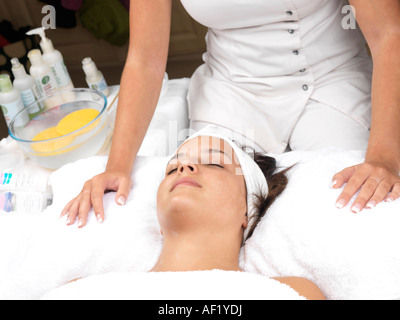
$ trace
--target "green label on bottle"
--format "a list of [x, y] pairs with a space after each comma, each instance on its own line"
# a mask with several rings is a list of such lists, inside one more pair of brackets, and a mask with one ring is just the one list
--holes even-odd
[[43, 76], [42, 83], [44, 85], [46, 85], [48, 82], [49, 84], [50, 78], [49, 76], [45, 76], [44, 78]]

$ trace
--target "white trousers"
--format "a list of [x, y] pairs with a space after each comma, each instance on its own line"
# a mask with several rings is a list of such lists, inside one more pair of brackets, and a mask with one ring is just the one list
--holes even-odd
[[292, 150], [314, 150], [331, 146], [346, 150], [366, 150], [369, 138], [369, 129], [347, 115], [325, 104], [310, 99], [293, 130], [289, 140], [288, 147]]
[[[288, 142], [287, 150], [315, 150], [332, 146], [344, 150], [366, 150], [369, 138], [369, 129], [347, 115], [325, 104], [310, 99], [294, 128]], [[196, 131], [200, 130], [210, 123], [200, 121], [190, 121], [190, 128]], [[256, 152], [264, 152], [257, 144], [251, 143]], [[225, 127], [224, 130], [230, 130]]]

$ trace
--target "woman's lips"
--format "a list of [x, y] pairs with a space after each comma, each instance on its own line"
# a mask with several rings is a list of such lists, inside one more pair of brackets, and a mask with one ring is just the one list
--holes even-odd
[[196, 182], [195, 180], [187, 177], [185, 177], [177, 180], [173, 185], [171, 189], [171, 191], [172, 191], [179, 186], [189, 186], [201, 188], [201, 185]]

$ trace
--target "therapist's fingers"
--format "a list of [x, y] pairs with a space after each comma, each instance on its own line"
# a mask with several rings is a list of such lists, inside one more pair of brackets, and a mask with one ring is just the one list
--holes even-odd
[[336, 206], [340, 209], [346, 206], [368, 178], [368, 173], [361, 166], [357, 165], [352, 167], [347, 168], [335, 175], [333, 179], [334, 179], [338, 182], [332, 187], [336, 188], [340, 188], [346, 183], [345, 187], [340, 195], [337, 200]]
[[334, 175], [332, 181], [332, 188], [333, 188], [337, 189], [342, 187], [343, 185], [349, 181], [349, 180], [354, 174], [359, 166], [358, 164], [357, 166], [353, 166], [346, 168], [343, 170], [339, 172]]
[[99, 223], [103, 222], [105, 217], [103, 201], [105, 190], [106, 189], [103, 181], [99, 181], [93, 185], [91, 195], [91, 201], [96, 218]]
[[120, 178], [118, 189], [116, 194], [116, 198], [115, 198], [118, 205], [123, 206], [125, 205], [126, 201], [127, 198], [130, 192], [130, 190], [132, 186], [132, 179], [129, 177], [122, 177], [124, 178]]
[[85, 226], [87, 222], [88, 216], [91, 206], [91, 189], [85, 189], [82, 193], [79, 205], [78, 222], [78, 227], [80, 228]]
[[391, 187], [387, 182], [376, 177], [369, 177], [362, 186], [360, 191], [353, 204], [352, 209], [353, 213], [358, 213], [366, 206], [369, 208], [373, 208], [378, 203], [384, 200], [391, 188]]
[[347, 182], [347, 183], [337, 201], [337, 207], [342, 208], [347, 205], [353, 196], [359, 191], [360, 191], [352, 206], [352, 211], [356, 213], [360, 212], [364, 207], [371, 208], [373, 207], [386, 198], [388, 200], [396, 200], [400, 195], [400, 178], [396, 170], [389, 167], [384, 164], [373, 162], [366, 162], [366, 163], [348, 168], [338, 173], [334, 177], [338, 182], [332, 187], [336, 188], [340, 187]]
[[68, 203], [61, 212], [61, 217], [67, 215], [67, 225], [73, 225], [78, 218], [78, 227], [83, 228], [87, 223], [89, 213], [92, 207], [99, 223], [103, 222], [105, 217], [103, 201], [104, 193], [108, 191], [117, 191], [116, 200], [119, 205], [124, 205], [132, 187], [132, 179], [130, 174], [116, 173], [103, 173], [87, 181], [84, 185], [79, 195]]
[[65, 216], [69, 211], [72, 205], [75, 200], [75, 198], [73, 199], [67, 203], [67, 204], [63, 209], [60, 215], [61, 218]]
[[71, 204], [70, 208], [69, 208], [66, 222], [67, 226], [73, 225], [79, 212], [80, 195], [74, 199]]
[[400, 182], [396, 182], [398, 183], [395, 183], [390, 194], [389, 194], [385, 200], [387, 202], [395, 201], [396, 200], [400, 198]]
[[388, 181], [384, 180], [379, 185], [376, 190], [374, 194], [371, 198], [366, 205], [366, 207], [370, 209], [375, 207], [377, 204], [389, 198], [390, 195], [394, 195], [393, 192], [395, 190]]
[[79, 214], [83, 217], [84, 211], [85, 210], [89, 211], [90, 209], [90, 205], [88, 210], [87, 208], [87, 197], [91, 190], [90, 182], [86, 182], [82, 190], [78, 196], [69, 202], [62, 212], [62, 215], [68, 213], [67, 218], [66, 224], [69, 226], [74, 224]]

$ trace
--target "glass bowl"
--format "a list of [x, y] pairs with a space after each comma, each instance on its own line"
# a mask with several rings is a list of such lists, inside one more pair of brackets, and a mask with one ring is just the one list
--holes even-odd
[[71, 89], [40, 99], [17, 114], [12, 120], [9, 127], [10, 136], [16, 141], [26, 156], [41, 166], [50, 169], [57, 169], [66, 164], [84, 158], [96, 155], [108, 144], [112, 134], [112, 127], [108, 120], [107, 99], [101, 92], [90, 89]]

